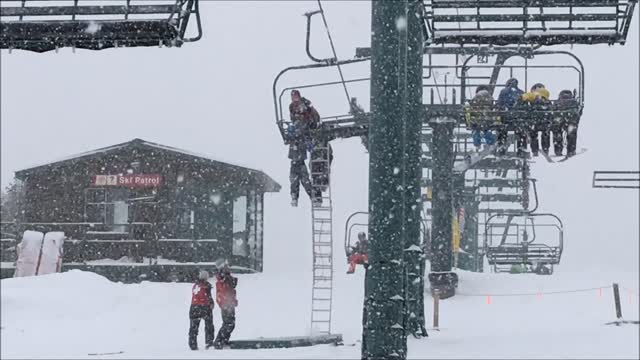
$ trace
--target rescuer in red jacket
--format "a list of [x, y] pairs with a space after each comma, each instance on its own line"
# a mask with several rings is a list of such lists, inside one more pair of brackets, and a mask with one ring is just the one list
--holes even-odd
[[229, 267], [225, 264], [219, 271], [217, 275], [216, 290], [216, 300], [221, 310], [221, 312], [223, 323], [218, 333], [213, 346], [217, 349], [222, 349], [224, 345], [228, 345], [231, 334], [235, 327], [235, 308], [238, 304], [236, 293], [237, 279], [231, 275]]
[[192, 297], [189, 315], [190, 320], [189, 337], [189, 347], [193, 350], [197, 350], [197, 338], [200, 321], [203, 318], [205, 327], [205, 336], [206, 348], [213, 346], [215, 331], [213, 321], [213, 315], [214, 301], [211, 293], [212, 287], [208, 280], [210, 274], [206, 271], [200, 271], [197, 281], [193, 284], [192, 291]]

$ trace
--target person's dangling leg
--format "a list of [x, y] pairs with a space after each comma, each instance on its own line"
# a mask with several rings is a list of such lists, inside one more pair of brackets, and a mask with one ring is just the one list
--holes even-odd
[[561, 156], [564, 148], [563, 140], [563, 127], [565, 126], [559, 125], [554, 125], [552, 129], [550, 130], [554, 133], [553, 134], [554, 154], [557, 156]]
[[350, 274], [355, 272], [357, 254], [353, 253], [355, 254], [350, 255], [348, 259], [349, 267], [347, 271], [347, 274]]
[[530, 129], [529, 132], [530, 142], [530, 146], [532, 153], [533, 156], [538, 156], [539, 148], [538, 133], [537, 129]]
[[567, 156], [572, 156], [576, 154], [577, 141], [578, 123], [572, 123], [567, 126]]
[[290, 182], [291, 186], [290, 190], [292, 202], [292, 206], [297, 206], [298, 202], [299, 194], [300, 181], [299, 166], [299, 162], [292, 160], [290, 166]]
[[488, 146], [491, 146], [495, 144], [496, 142], [496, 137], [491, 129], [488, 129], [484, 131], [484, 135], [485, 141]]
[[542, 150], [545, 154], [549, 154], [550, 144], [550, 131], [548, 126], [544, 126], [541, 132], [541, 140]]

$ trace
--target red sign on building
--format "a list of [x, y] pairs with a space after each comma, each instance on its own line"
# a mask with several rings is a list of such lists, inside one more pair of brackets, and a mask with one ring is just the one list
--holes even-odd
[[163, 181], [162, 175], [156, 174], [128, 174], [124, 175], [98, 175], [92, 176], [92, 185], [97, 186], [111, 186], [134, 187], [158, 187], [162, 185]]

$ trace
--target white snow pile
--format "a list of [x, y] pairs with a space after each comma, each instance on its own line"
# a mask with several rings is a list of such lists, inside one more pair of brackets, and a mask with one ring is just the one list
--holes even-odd
[[[355, 275], [336, 274], [333, 332], [343, 334], [346, 346], [321, 345], [309, 348], [258, 350], [189, 350], [187, 346], [188, 310], [190, 299], [190, 284], [162, 283], [121, 284], [111, 282], [96, 274], [74, 270], [66, 273], [2, 280], [1, 317], [1, 358], [87, 358], [89, 354], [102, 354], [96, 358], [297, 358], [330, 358], [349, 359], [358, 358], [360, 349], [363, 282], [363, 271], [359, 267]], [[560, 273], [550, 276], [498, 274], [480, 274], [460, 272], [459, 296], [440, 303], [440, 331], [430, 330], [430, 338], [409, 340], [409, 358], [638, 358], [638, 325], [613, 326], [604, 324], [616, 319], [610, 283], [620, 281], [624, 320], [638, 320], [638, 302], [637, 275], [632, 273]], [[290, 274], [261, 274], [239, 275], [237, 327], [231, 339], [307, 335], [309, 321], [309, 272], [300, 271]], [[431, 326], [432, 309], [431, 298], [426, 296], [427, 325]], [[213, 316], [217, 331], [222, 321], [217, 307]], [[203, 348], [205, 331], [201, 327], [198, 344]]]

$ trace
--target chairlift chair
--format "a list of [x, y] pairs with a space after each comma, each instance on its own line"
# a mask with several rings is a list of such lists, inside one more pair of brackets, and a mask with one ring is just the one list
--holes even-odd
[[[580, 59], [572, 53], [565, 51], [542, 51], [536, 50], [527, 55], [515, 53], [497, 56], [496, 64], [485, 65], [481, 64], [470, 64], [471, 57], [467, 58], [461, 68], [460, 80], [461, 106], [452, 109], [458, 117], [464, 117], [466, 122], [473, 123], [494, 129], [507, 129], [513, 131], [526, 127], [548, 125], [566, 122], [578, 124], [583, 111], [585, 95], [584, 67]], [[462, 105], [466, 103], [466, 94], [474, 91], [478, 85], [488, 85], [494, 92], [494, 97], [498, 98], [495, 90], [500, 90], [504, 85], [495, 83], [500, 73], [512, 78], [514, 70], [523, 71], [525, 80], [529, 78], [529, 73], [535, 71], [558, 70], [577, 75], [577, 83], [567, 84], [563, 88], [573, 88], [575, 96], [575, 106], [556, 107], [555, 93], [551, 96], [549, 105], [532, 107], [516, 107], [509, 109], [500, 109], [495, 105], [479, 108]], [[560, 57], [568, 60], [554, 60], [554, 64], [529, 64], [535, 58], [554, 57]], [[524, 64], [506, 64], [508, 58], [525, 58]], [[493, 75], [485, 77], [477, 75], [481, 70], [493, 70]], [[525, 81], [522, 85], [524, 91], [528, 90], [529, 85]], [[553, 89], [558, 92], [564, 89]], [[541, 82], [545, 79], [536, 79]]]
[[514, 266], [519, 266], [526, 272], [534, 272], [540, 274], [552, 274], [554, 265], [559, 265], [563, 249], [563, 223], [555, 214], [542, 213], [538, 214], [526, 213], [507, 215], [506, 221], [497, 221], [503, 217], [497, 214], [489, 217], [485, 226], [485, 252], [488, 262], [493, 268], [494, 272], [510, 272]]
[[[281, 85], [281, 80], [284, 75], [303, 70], [309, 70], [344, 66], [361, 63], [369, 60], [369, 58], [340, 61], [288, 67], [282, 70], [274, 79], [272, 91], [276, 123], [285, 144], [289, 144], [292, 140], [288, 135], [288, 129], [291, 124], [287, 106], [288, 97], [293, 88], [303, 91], [312, 90], [325, 90], [333, 87], [340, 92], [340, 86], [367, 83], [370, 78], [358, 78], [317, 83], [302, 83]], [[335, 115], [327, 115], [319, 108], [321, 115], [319, 127], [313, 130], [315, 137], [329, 141], [339, 138], [346, 138], [367, 135], [369, 126], [370, 114], [354, 107], [353, 98], [345, 102], [345, 112]]]
[[424, 31], [428, 44], [466, 45], [471, 44], [502, 45], [538, 45], [543, 46], [563, 44], [624, 44], [627, 38], [630, 23], [637, 0], [453, 0], [424, 0]]
[[[202, 32], [199, 10], [199, 0], [110, 0], [107, 6], [100, 2], [89, 0], [2, 0], [0, 11], [0, 49], [19, 49], [41, 53], [66, 47], [98, 50], [116, 47], [171, 46], [180, 47], [183, 43], [200, 40]], [[195, 16], [196, 28], [193, 35], [187, 35], [190, 20]]]
[[[368, 212], [359, 211], [351, 214], [345, 222], [345, 229], [344, 233], [345, 235], [344, 244], [345, 254], [348, 258], [351, 252], [351, 248], [355, 246], [358, 233], [364, 231], [365, 233], [368, 229]], [[424, 240], [426, 241], [430, 235], [427, 226], [425, 219], [422, 219], [421, 224], [421, 234]]]

